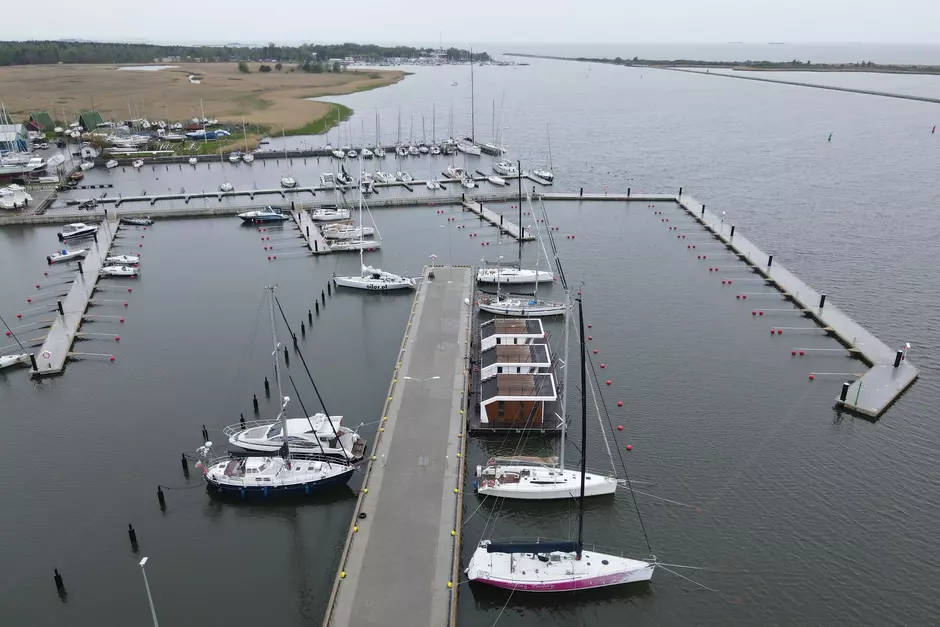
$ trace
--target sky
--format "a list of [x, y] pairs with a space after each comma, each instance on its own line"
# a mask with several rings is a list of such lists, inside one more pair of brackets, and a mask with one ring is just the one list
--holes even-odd
[[355, 0], [353, 12], [347, 3], [318, 0], [279, 0], [269, 3], [245, 0], [167, 0], [133, 3], [118, 9], [112, 0], [87, 0], [81, 4], [81, 19], [65, 19], [77, 11], [74, 0], [44, 0], [41, 13], [58, 19], [18, 19], [5, 30], [3, 39], [47, 39], [70, 38], [105, 41], [147, 41], [155, 43], [267, 43], [333, 42], [437, 44], [442, 35], [445, 45], [485, 47], [489, 44], [564, 43], [684, 43], [771, 42], [804, 43], [940, 43], [940, 0], [474, 0], [465, 3], [436, 0]]

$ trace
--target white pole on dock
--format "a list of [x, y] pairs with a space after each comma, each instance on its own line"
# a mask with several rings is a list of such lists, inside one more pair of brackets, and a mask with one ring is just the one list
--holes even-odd
[[154, 627], [159, 627], [151, 592], [145, 569], [145, 565], [149, 558], [144, 556], [139, 563], [141, 569], [147, 594]]

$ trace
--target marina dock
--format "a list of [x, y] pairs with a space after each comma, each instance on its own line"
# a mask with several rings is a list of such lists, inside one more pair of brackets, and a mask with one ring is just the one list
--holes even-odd
[[[504, 216], [496, 213], [486, 207], [480, 202], [468, 195], [464, 193], [462, 203], [464, 209], [473, 213], [500, 229], [501, 232], [506, 234], [517, 240], [528, 241], [534, 240], [535, 236], [526, 232], [524, 228], [514, 223], [510, 220], [506, 220]], [[522, 233], [520, 236], [520, 229]]]
[[919, 376], [918, 370], [905, 359], [903, 350], [891, 348], [826, 300], [826, 296], [807, 285], [742, 235], [735, 233], [735, 225], [706, 210], [705, 206], [684, 194], [672, 199], [727, 248], [779, 291], [784, 298], [793, 302], [804, 315], [814, 320], [825, 332], [836, 337], [849, 353], [868, 363], [871, 368], [855, 381], [845, 385], [836, 401], [839, 406], [869, 417], [879, 417]]
[[309, 250], [314, 254], [325, 254], [330, 252], [329, 244], [318, 227], [316, 222], [313, 221], [307, 211], [295, 211], [292, 215], [294, 221], [300, 231]]
[[323, 627], [374, 627], [385, 626], [434, 627], [455, 626], [456, 619], [465, 438], [463, 428], [468, 401], [471, 310], [474, 276], [471, 268], [446, 266], [425, 269], [406, 328], [381, 421], [345, 543], [324, 620]]
[[88, 243], [89, 253], [81, 263], [81, 272], [76, 271], [76, 276], [70, 289], [62, 301], [62, 313], [58, 313], [36, 357], [36, 369], [31, 370], [32, 374], [42, 376], [60, 374], [64, 369], [65, 363], [99, 278], [98, 272], [107, 256], [114, 238], [121, 224], [115, 219], [103, 220], [94, 240]]

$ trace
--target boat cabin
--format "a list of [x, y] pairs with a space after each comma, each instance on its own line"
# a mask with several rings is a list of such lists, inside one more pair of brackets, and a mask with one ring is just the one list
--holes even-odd
[[482, 323], [481, 327], [480, 352], [486, 351], [498, 345], [508, 344], [513, 345], [521, 345], [539, 343], [545, 339], [546, 335], [541, 320], [537, 318], [525, 319], [498, 318]]
[[533, 374], [547, 371], [552, 365], [548, 344], [514, 344], [499, 344], [490, 349], [483, 352], [480, 357], [480, 369], [481, 381], [485, 381], [499, 374]]
[[537, 429], [541, 427], [546, 416], [546, 404], [557, 402], [557, 392], [554, 377], [551, 373], [539, 373], [535, 374], [498, 374], [480, 383], [480, 410], [481, 426], [499, 428]]

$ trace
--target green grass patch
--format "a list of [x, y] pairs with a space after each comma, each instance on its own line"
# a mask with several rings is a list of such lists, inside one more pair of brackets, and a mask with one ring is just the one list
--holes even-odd
[[343, 105], [334, 103], [329, 103], [331, 108], [324, 116], [301, 127], [292, 129], [285, 130], [284, 134], [288, 136], [305, 135], [318, 135], [326, 132], [339, 124], [339, 122], [349, 119], [353, 113], [352, 109]]

